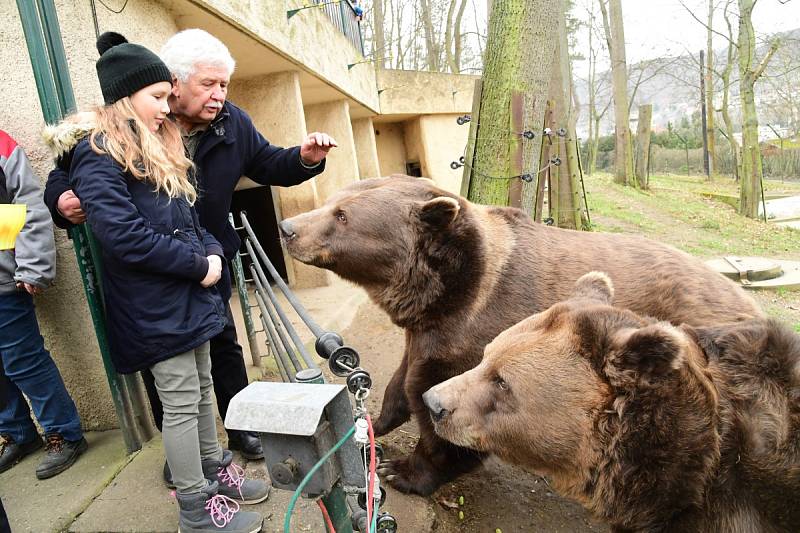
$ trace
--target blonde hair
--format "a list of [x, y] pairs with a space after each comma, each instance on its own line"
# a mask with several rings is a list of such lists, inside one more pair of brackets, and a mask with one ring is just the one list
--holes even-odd
[[185, 197], [190, 204], [194, 204], [197, 196], [195, 188], [187, 176], [194, 163], [186, 157], [182, 139], [178, 126], [167, 118], [156, 133], [151, 132], [134, 110], [129, 97], [125, 97], [112, 104], [95, 108], [96, 126], [90, 137], [91, 148], [98, 154], [107, 154], [137, 179], [153, 184], [156, 191], [162, 191], [171, 198]]

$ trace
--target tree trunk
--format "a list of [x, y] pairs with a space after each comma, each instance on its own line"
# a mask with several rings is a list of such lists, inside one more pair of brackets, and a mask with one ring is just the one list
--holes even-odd
[[621, 4], [621, 0], [608, 0], [608, 10], [603, 0], [600, 0], [600, 4], [611, 62], [612, 71], [613, 98], [615, 114], [615, 172], [614, 181], [623, 184], [634, 184], [631, 138], [629, 122], [627, 86], [627, 67], [625, 53], [625, 40]]
[[[556, 226], [578, 230], [581, 226], [581, 210], [580, 190], [578, 184], [578, 157], [576, 143], [576, 117], [572, 96], [572, 76], [566, 26], [566, 17], [561, 16], [558, 25], [558, 40], [553, 58], [552, 77], [548, 97], [555, 102], [554, 120], [557, 125], [556, 130], [563, 129], [567, 132], [565, 136], [552, 135], [554, 154], [560, 164], [550, 163], [552, 195], [554, 203], [551, 210]], [[564, 0], [560, 0], [562, 13], [566, 14], [566, 6]]]
[[594, 122], [596, 99], [596, 82], [595, 78], [596, 64], [596, 53], [593, 45], [594, 23], [594, 11], [590, 9], [590, 21], [588, 27], [589, 38], [588, 79], [588, 106], [587, 121], [588, 125], [587, 152], [587, 175], [592, 175], [594, 170], [592, 163], [593, 156], [592, 151], [594, 132]]
[[424, 31], [426, 47], [426, 63], [429, 71], [436, 72], [440, 71], [439, 45], [434, 30], [433, 25], [431, 4], [431, 0], [420, 0], [420, 15], [422, 20]]
[[385, 19], [384, 4], [385, 0], [374, 0], [373, 7], [373, 26], [375, 45], [374, 55], [380, 58], [376, 63], [377, 68], [385, 68], [385, 58], [388, 54], [387, 53], [385, 34]]
[[739, 145], [734, 136], [734, 130], [729, 107], [730, 85], [730, 77], [733, 69], [735, 56], [735, 45], [733, 32], [727, 10], [729, 5], [732, 0], [730, 0], [726, 6], [724, 16], [728, 29], [728, 46], [726, 62], [726, 66], [721, 75], [722, 88], [723, 93], [720, 112], [725, 125], [726, 137], [730, 147], [734, 164], [734, 178], [738, 181], [741, 174], [740, 164], [741, 161]]
[[[508, 205], [511, 180], [520, 179], [512, 172], [512, 158], [522, 142], [523, 163], [526, 173], [535, 179], [531, 182], [523, 182], [522, 195], [522, 208], [531, 215], [535, 198], [535, 184], [542, 141], [541, 129], [556, 42], [551, 33], [564, 15], [561, 0], [541, 0], [533, 3], [528, 0], [507, 0], [493, 4], [489, 22], [480, 106], [480, 123], [477, 129], [474, 165], [469, 187], [469, 199], [481, 204]], [[522, 121], [526, 129], [535, 132], [535, 138], [530, 140], [511, 130], [511, 96], [515, 92], [525, 96]]]
[[453, 73], [460, 73], [461, 60], [463, 48], [463, 35], [461, 30], [461, 26], [465, 9], [467, 4], [467, 0], [461, 0], [461, 3], [455, 19], [453, 31], [454, 39], [454, 51], [453, 56], [455, 69]]
[[636, 178], [641, 189], [649, 189], [649, 184], [648, 170], [649, 162], [649, 153], [651, 138], [651, 130], [652, 108], [651, 104], [639, 105], [636, 151]]
[[456, 4], [458, 0], [450, 0], [445, 23], [445, 38], [444, 42], [446, 66], [449, 68], [451, 73], [458, 73], [453, 54], [453, 20], [456, 9]]
[[758, 206], [761, 199], [761, 182], [763, 177], [758, 136], [758, 120], [754, 96], [754, 86], [772, 56], [777, 49], [777, 41], [773, 43], [763, 60], [756, 67], [755, 58], [756, 41], [752, 21], [752, 12], [756, 0], [739, 0], [739, 33], [738, 38], [740, 85], [740, 93], [742, 112], [742, 149], [740, 183], [740, 200], [739, 213], [752, 219], [758, 217]]
[[706, 127], [707, 147], [709, 155], [708, 163], [709, 167], [709, 176], [713, 177], [717, 167], [717, 161], [715, 137], [716, 133], [714, 111], [714, 85], [713, 72], [714, 52], [713, 47], [712, 30], [714, 7], [714, 0], [708, 0], [707, 37], [707, 43], [705, 73], [705, 82], [706, 100], [707, 118]]

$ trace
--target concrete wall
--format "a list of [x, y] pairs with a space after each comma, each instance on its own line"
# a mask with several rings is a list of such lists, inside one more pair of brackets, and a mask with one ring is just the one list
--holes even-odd
[[[50, 350], [75, 401], [86, 429], [108, 429], [118, 425], [101, 361], [72, 246], [63, 230], [56, 229], [57, 263], [57, 278], [55, 286], [36, 299], [37, 314], [46, 345]], [[15, 0], [0, 0], [0, 19], [5, 23], [0, 36], [0, 49], [6, 51], [0, 64], [0, 77], [3, 81], [4, 97], [0, 102], [1, 127], [10, 133], [25, 149], [43, 183], [52, 165], [52, 159], [40, 140], [43, 118]], [[76, 100], [80, 108], [102, 102], [94, 65], [97, 58], [97, 52], [94, 46], [95, 36], [89, 2], [75, 2], [68, 0], [55, 1]], [[120, 31], [132, 41], [157, 49], [177, 28], [169, 12], [158, 1], [142, 0], [130, 3], [122, 15], [116, 15], [104, 9], [97, 10], [100, 29]]]
[[362, 179], [372, 178], [381, 176], [376, 141], [375, 131], [373, 122], [371, 118], [352, 120], [352, 127], [358, 161], [359, 176]]
[[[272, 143], [282, 146], [293, 146], [302, 142], [306, 135], [306, 125], [297, 72], [292, 71], [238, 81], [231, 84], [229, 98], [247, 110], [260, 132]], [[294, 187], [273, 187], [274, 208], [279, 219], [286, 218], [314, 209], [317, 204], [316, 180], [324, 178], [326, 173]], [[284, 252], [284, 259], [290, 284], [295, 287], [310, 287], [327, 285], [328, 279], [326, 271], [305, 265], [293, 259]]]
[[337, 142], [339, 147], [330, 152], [327, 159], [325, 172], [316, 178], [318, 195], [320, 203], [324, 203], [330, 195], [343, 187], [360, 179], [354, 137], [352, 129], [348, 102], [344, 100], [333, 102], [307, 106], [305, 112], [307, 127], [309, 132], [317, 131], [329, 133]]
[[424, 156], [423, 175], [434, 180], [439, 187], [456, 194], [460, 193], [463, 172], [463, 168], [454, 170], [449, 166], [453, 161], [457, 161], [464, 153], [469, 134], [469, 125], [459, 126], [456, 122], [457, 114], [443, 114], [441, 115], [425, 115], [418, 119], [419, 128]]
[[429, 177], [429, 170], [427, 164], [427, 158], [425, 152], [426, 147], [423, 141], [423, 132], [421, 126], [421, 117], [416, 118], [406, 121], [404, 125], [404, 143], [406, 150], [406, 158], [407, 162], [419, 162], [421, 169], [421, 173], [423, 177]]
[[308, 4], [303, 0], [192, 0], [192, 2], [203, 6], [234, 25], [255, 36], [283, 54], [293, 62], [306, 67], [328, 83], [372, 109], [377, 110], [379, 106], [376, 90], [375, 70], [370, 63], [359, 64], [348, 70], [347, 65], [364, 59], [341, 32], [335, 28], [321, 9], [305, 9], [288, 20], [286, 13], [288, 9], [296, 8]]
[[380, 175], [387, 176], [396, 173], [406, 174], [406, 169], [407, 156], [405, 145], [405, 129], [403, 123], [391, 122], [381, 122], [375, 124], [375, 135], [380, 171]]
[[475, 80], [479, 77], [473, 76], [414, 71], [378, 70], [377, 86], [380, 93], [380, 111], [382, 115], [461, 113], [462, 114], [471, 112]]

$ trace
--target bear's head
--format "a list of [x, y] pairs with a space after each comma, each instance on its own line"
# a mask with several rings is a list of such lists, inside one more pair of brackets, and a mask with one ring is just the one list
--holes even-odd
[[649, 319], [611, 305], [613, 290], [608, 276], [594, 271], [578, 279], [573, 297], [529, 318], [502, 332], [486, 347], [483, 361], [475, 368], [429, 389], [423, 396], [438, 435], [456, 444], [497, 455], [503, 460], [552, 477], [559, 490], [604, 513], [625, 492], [620, 512], [638, 512], [646, 522], [650, 512], [635, 502], [639, 495], [677, 497], [681, 506], [698, 500], [710, 468], [719, 458], [716, 412], [717, 395], [708, 373], [704, 353], [697, 347], [692, 331]]
[[291, 256], [307, 264], [330, 270], [348, 280], [365, 287], [397, 324], [408, 326], [408, 321], [421, 318], [426, 309], [435, 308], [442, 314], [458, 304], [459, 296], [444, 298], [445, 294], [464, 293], [463, 288], [472, 286], [468, 277], [475, 276], [482, 263], [478, 254], [471, 253], [480, 245], [474, 229], [467, 221], [468, 202], [435, 186], [430, 179], [396, 175], [391, 177], [362, 180], [335, 193], [319, 208], [282, 221], [280, 227], [282, 237]]

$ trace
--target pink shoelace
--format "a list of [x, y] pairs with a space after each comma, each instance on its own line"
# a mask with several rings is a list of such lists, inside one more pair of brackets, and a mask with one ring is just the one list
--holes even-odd
[[225, 527], [231, 521], [233, 517], [239, 510], [239, 504], [234, 500], [223, 495], [215, 495], [207, 501], [205, 508], [209, 513], [213, 522], [216, 527], [221, 528]]
[[219, 481], [226, 484], [231, 487], [236, 487], [239, 492], [241, 500], [244, 500], [241, 488], [245, 480], [245, 472], [242, 467], [235, 463], [231, 463], [228, 467], [220, 468], [218, 473]]

